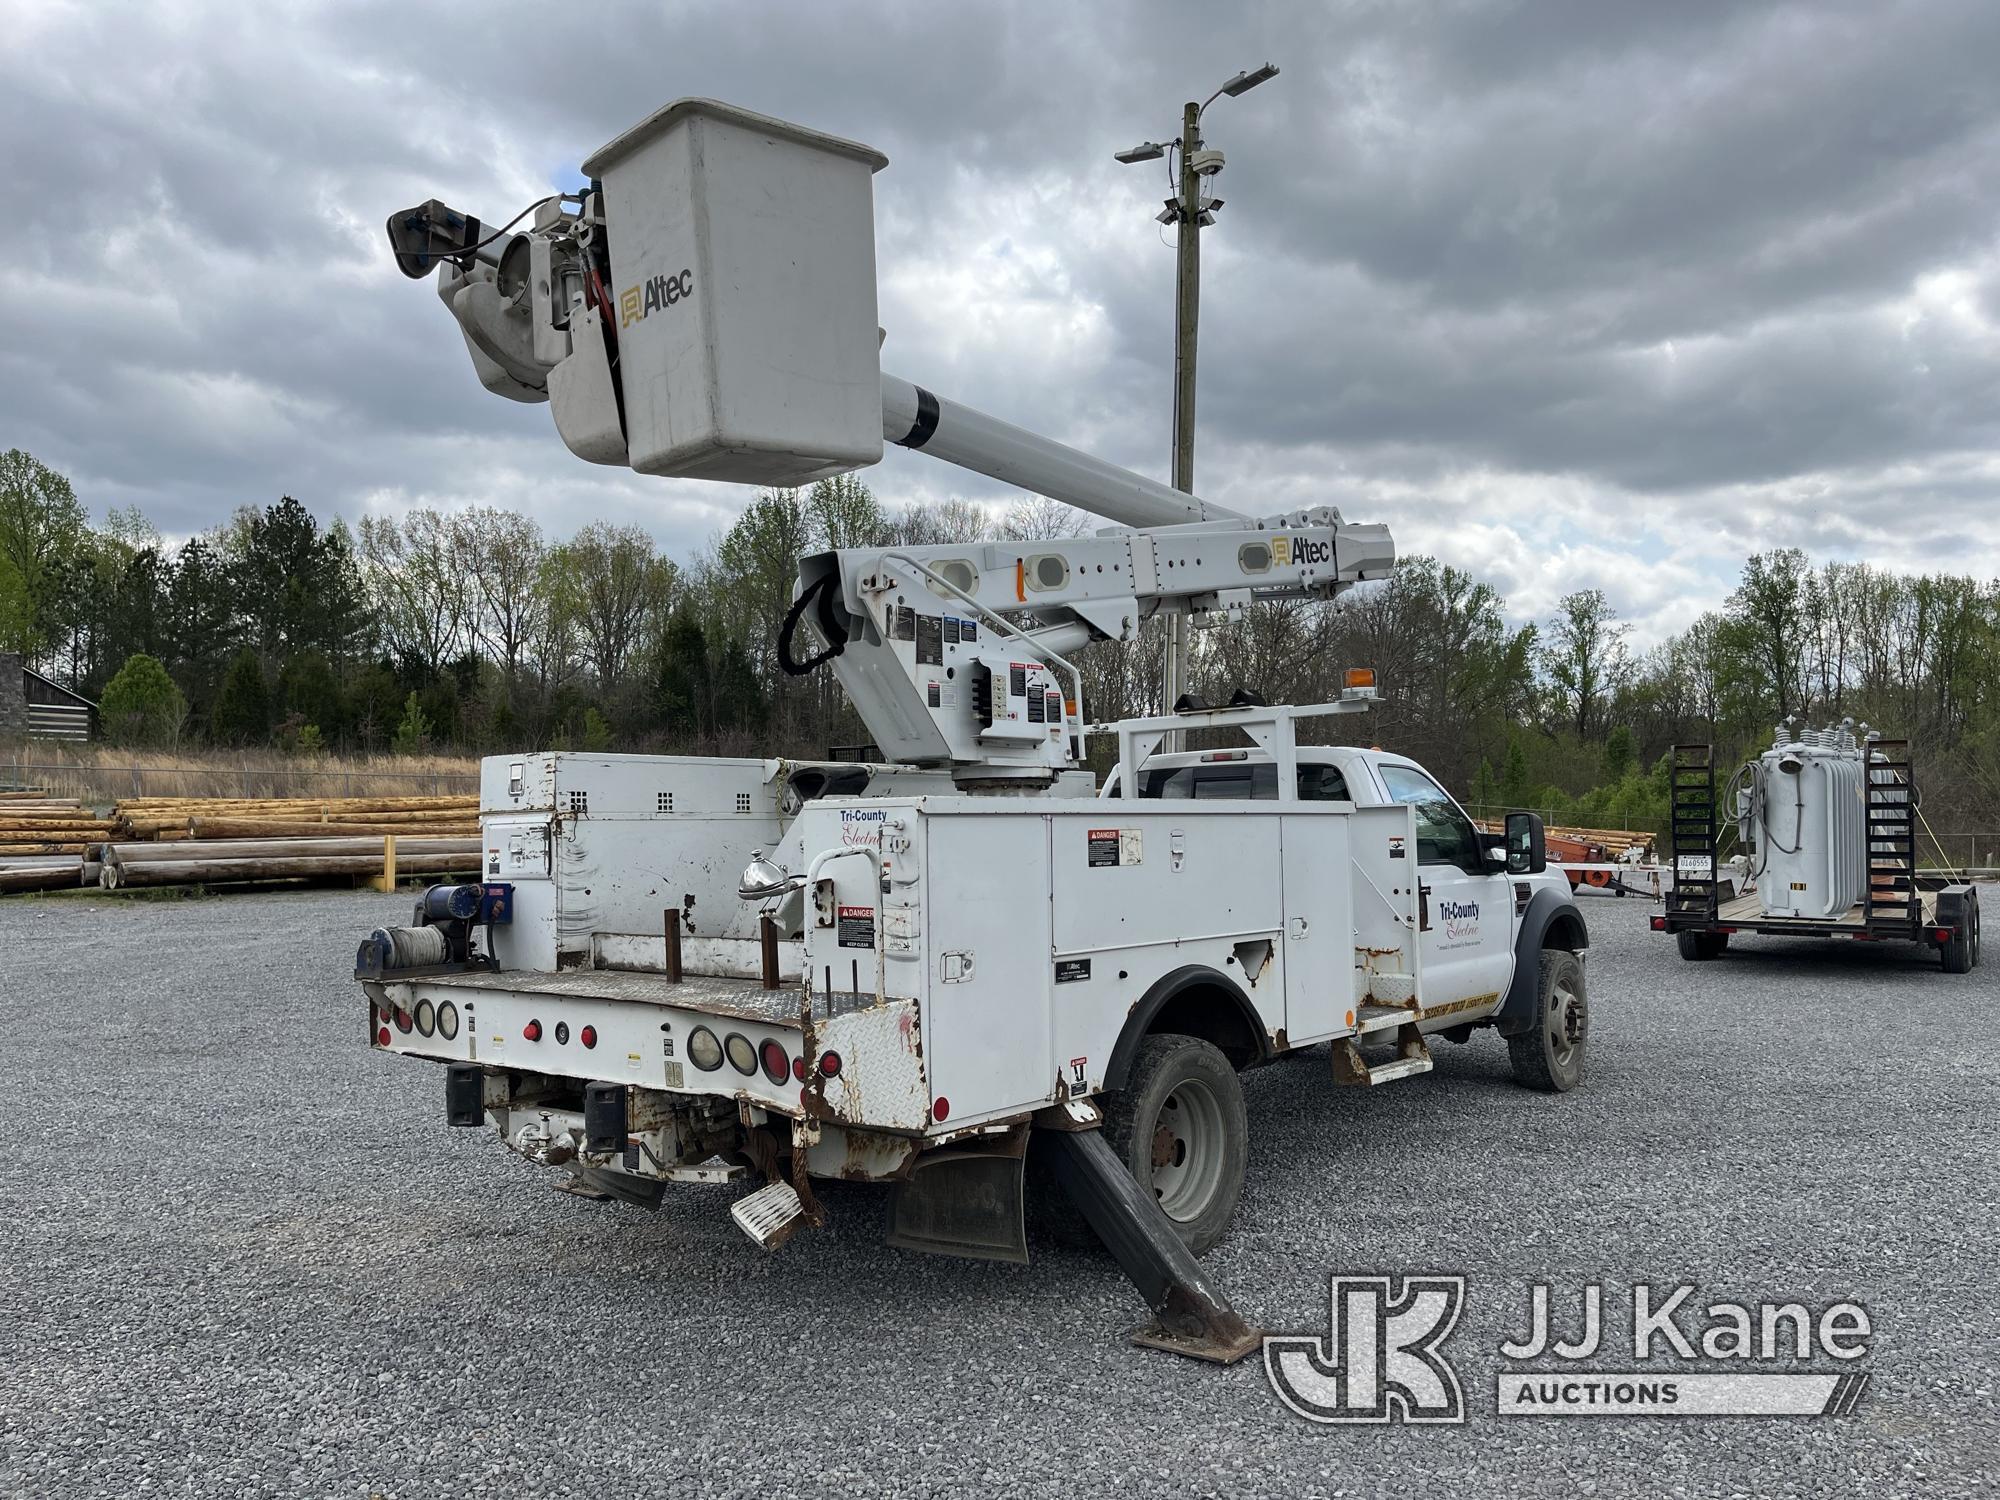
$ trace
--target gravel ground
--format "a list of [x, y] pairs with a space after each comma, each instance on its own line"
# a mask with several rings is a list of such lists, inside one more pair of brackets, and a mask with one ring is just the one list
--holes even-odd
[[[836, 1224], [766, 1257], [727, 1221], [728, 1189], [681, 1189], [659, 1215], [570, 1199], [484, 1134], [444, 1127], [440, 1072], [366, 1050], [360, 996], [345, 976], [357, 934], [408, 911], [405, 899], [331, 892], [172, 902], [0, 901], [0, 984], [15, 997], [0, 1063], [17, 1139], [0, 1160], [0, 1492], [25, 1495], [505, 1496], [1064, 1493], [1785, 1495], [1974, 1493], [2000, 1483], [1997, 1109], [1990, 1022], [2000, 965], [1946, 978], [1928, 953], [1743, 942], [1716, 965], [1684, 965], [1639, 902], [1593, 902], [1593, 1055], [1584, 1087], [1555, 1100], [1513, 1087], [1497, 1040], [1446, 1049], [1431, 1076], [1371, 1093], [1332, 1088], [1324, 1049], [1251, 1075], [1252, 1170], [1235, 1231], [1207, 1264], [1241, 1309], [1276, 1330], [1326, 1332], [1328, 1272], [1466, 1273], [1467, 1309], [1449, 1344], [1471, 1406], [1461, 1428], [1325, 1427], [1286, 1413], [1255, 1360], [1225, 1371], [1127, 1347], [1140, 1304], [1107, 1259], [1050, 1249], [1024, 1269], [908, 1256], [879, 1246], [879, 1198], [856, 1187], [829, 1196]], [[1642, 1279], [1750, 1299], [1861, 1300], [1874, 1314], [1873, 1385], [1848, 1419], [1502, 1419], [1493, 1414], [1498, 1342], [1523, 1330], [1530, 1281], [1605, 1282], [1607, 1304]]]

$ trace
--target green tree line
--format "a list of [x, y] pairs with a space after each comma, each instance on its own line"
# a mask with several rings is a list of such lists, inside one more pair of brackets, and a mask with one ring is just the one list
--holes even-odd
[[[643, 530], [595, 521], [556, 539], [526, 516], [493, 507], [411, 511], [325, 526], [289, 495], [173, 545], [132, 509], [94, 526], [65, 476], [16, 449], [0, 456], [0, 643], [100, 704], [104, 732], [122, 740], [365, 750], [561, 748], [816, 755], [866, 736], [829, 671], [792, 679], [777, 668], [775, 644], [800, 555], [829, 547], [1047, 538], [1082, 533], [1092, 522], [1059, 504], [1027, 497], [998, 514], [965, 502], [886, 507], [854, 476], [757, 496], [736, 522], [691, 557], [667, 559]], [[1194, 632], [1189, 684], [1217, 702], [1241, 686], [1275, 701], [1314, 702], [1337, 696], [1346, 667], [1373, 667], [1382, 697], [1360, 734], [1420, 759], [1475, 804], [1543, 807], [1576, 822], [1647, 826], [1665, 815], [1665, 762], [1676, 741], [1714, 741], [1723, 759], [1753, 751], [1787, 713], [1822, 722], [1850, 715], [1914, 742], [1932, 821], [1993, 828], [2000, 803], [2000, 584], [1951, 574], [1913, 576], [1781, 550], [1749, 556], [1727, 604], [1643, 653], [1600, 590], [1572, 592], [1546, 621], [1511, 623], [1503, 596], [1465, 571], [1419, 556], [1335, 601], [1258, 604], [1241, 621]], [[1131, 643], [1097, 643], [1078, 654], [1094, 720], [1159, 710], [1157, 622]]]

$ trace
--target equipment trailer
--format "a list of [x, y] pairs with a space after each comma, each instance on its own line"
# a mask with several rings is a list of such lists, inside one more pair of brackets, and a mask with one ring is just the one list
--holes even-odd
[[1981, 957], [1977, 886], [1919, 872], [1915, 853], [1919, 795], [1907, 741], [1885, 739], [1850, 720], [1823, 730], [1804, 729], [1787, 720], [1776, 732], [1771, 749], [1739, 769], [1726, 792], [1734, 802], [1728, 810], [1749, 856], [1749, 889], [1725, 891], [1719, 846], [1713, 746], [1705, 743], [1674, 746], [1671, 787], [1673, 885], [1651, 927], [1674, 934], [1682, 958], [1692, 961], [1715, 960], [1736, 933], [1868, 942], [1909, 942], [1935, 947], [1945, 973], [1967, 973]]
[[[680, 100], [586, 161], [589, 190], [543, 201], [518, 235], [432, 202], [390, 218], [389, 239], [406, 274], [435, 275], [483, 385], [512, 401], [548, 402], [563, 441], [582, 458], [650, 473], [791, 486], [875, 462], [891, 441], [1122, 523], [1088, 538], [835, 550], [799, 560], [799, 587], [776, 646], [786, 672], [832, 667], [887, 765], [548, 755], [491, 758], [481, 770], [486, 881], [426, 892], [411, 927], [377, 930], [357, 955], [375, 1048], [444, 1063], [451, 1124], [493, 1123], [516, 1152], [575, 1173], [584, 1192], [652, 1205], [677, 1181], [758, 1183], [731, 1214], [766, 1247], [823, 1218], [813, 1177], [893, 1183], [892, 1243], [946, 1253], [1023, 1260], [1022, 1162], [1037, 1131], [1051, 1144], [1058, 1178], [1155, 1311], [1146, 1341], [1212, 1359], [1239, 1359], [1257, 1340], [1193, 1260], [1228, 1227], [1248, 1151], [1238, 1071], [1325, 1042], [1338, 1082], [1376, 1086], [1426, 1072], [1433, 1038], [1497, 1029], [1524, 1083], [1559, 1092], [1581, 1077], [1588, 1030], [1584, 925], [1529, 813], [1484, 836], [1419, 765], [1377, 752], [1297, 745], [1297, 721], [1365, 709], [1373, 678], [1354, 673], [1340, 702], [1298, 708], [1243, 702], [1120, 723], [1115, 795], [1088, 801], [1082, 677], [1065, 653], [1095, 640], [1131, 640], [1156, 613], [1223, 623], [1260, 600], [1328, 598], [1392, 566], [1389, 533], [1322, 507], [1261, 518], [1241, 515], [960, 406], [879, 368], [869, 148], [707, 100]], [[1190, 729], [1239, 730], [1249, 744], [1189, 755], [1172, 738]]]

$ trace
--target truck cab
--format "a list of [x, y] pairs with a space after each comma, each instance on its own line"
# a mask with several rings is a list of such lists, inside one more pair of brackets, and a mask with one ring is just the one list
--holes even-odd
[[[1539, 898], [1538, 918], [1564, 918], [1558, 933], [1580, 960], [1587, 949], [1586, 930], [1563, 877], [1530, 851], [1511, 859], [1506, 835], [1485, 834], [1421, 764], [1405, 756], [1353, 746], [1300, 746], [1297, 750], [1297, 798], [1302, 802], [1349, 802], [1359, 807], [1407, 805], [1415, 817], [1422, 966], [1429, 1014], [1465, 1014], [1472, 1018], [1497, 1007], [1510, 988], [1519, 962], [1538, 963], [1540, 942], [1522, 951], [1523, 918]], [[1278, 798], [1276, 765], [1267, 753], [1255, 747], [1157, 754], [1147, 759], [1134, 792], [1142, 799], [1169, 801], [1269, 801]], [[1121, 766], [1110, 773], [1101, 796], [1115, 798], [1123, 792]]]

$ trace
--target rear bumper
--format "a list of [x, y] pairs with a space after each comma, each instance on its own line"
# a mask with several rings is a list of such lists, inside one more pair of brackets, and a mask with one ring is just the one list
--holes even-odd
[[[845, 996], [833, 1014], [815, 1013], [809, 994], [798, 985], [767, 991], [753, 981], [694, 978], [674, 985], [653, 974], [582, 970], [556, 974], [481, 972], [363, 981], [370, 1003], [367, 1034], [375, 1050], [581, 1085], [608, 1083], [690, 1100], [726, 1101], [731, 1107], [833, 1126], [937, 1136], [923, 1053], [921, 1021], [915, 1001]], [[766, 1054], [783, 1055], [783, 1070], [766, 1066]]]

